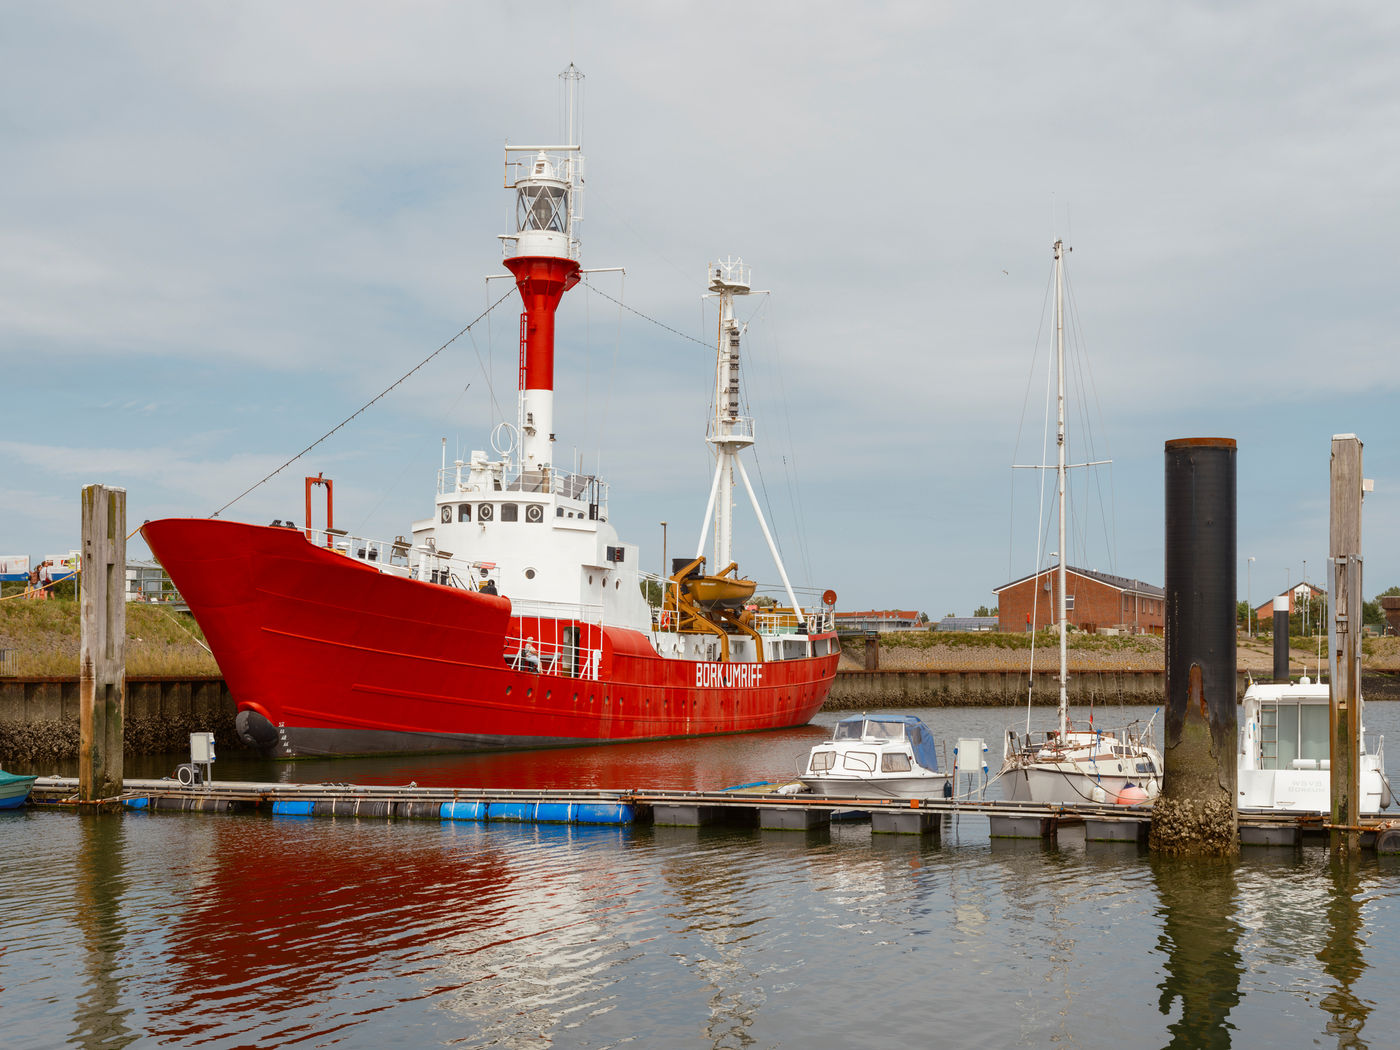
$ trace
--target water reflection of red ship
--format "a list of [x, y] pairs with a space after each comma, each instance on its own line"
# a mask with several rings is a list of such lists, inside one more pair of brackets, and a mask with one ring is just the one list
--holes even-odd
[[578, 890], [584, 864], [563, 862], [578, 855], [570, 846], [620, 842], [621, 829], [554, 826], [502, 829], [477, 825], [250, 819], [202, 823], [201, 852], [217, 860], [216, 877], [198, 882], [171, 922], [167, 950], [167, 992], [152, 1008], [151, 1035], [183, 1042], [232, 1032], [249, 1045], [287, 1045], [306, 1032], [319, 1034], [366, 1020], [357, 996], [372, 990], [378, 1011], [398, 1000], [472, 998], [471, 985], [489, 981], [491, 1001], [500, 1007], [509, 970], [519, 965], [518, 953], [496, 951], [511, 942], [581, 924], [597, 925], [599, 904]]

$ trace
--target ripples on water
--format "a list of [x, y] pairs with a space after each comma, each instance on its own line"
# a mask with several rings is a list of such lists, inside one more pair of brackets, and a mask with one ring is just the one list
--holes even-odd
[[1058, 847], [988, 839], [985, 818], [949, 820], [940, 839], [872, 835], [864, 823], [809, 833], [639, 827], [628, 829], [153, 814], [90, 817], [31, 811], [0, 819], [0, 879], [6, 910], [0, 941], [0, 1047], [369, 1047], [395, 1046], [610, 1047], [1087, 1046], [1393, 1045], [1397, 866], [1388, 858], [1335, 867], [1323, 851], [1250, 851], [1237, 865], [1173, 861], [1063, 833]]

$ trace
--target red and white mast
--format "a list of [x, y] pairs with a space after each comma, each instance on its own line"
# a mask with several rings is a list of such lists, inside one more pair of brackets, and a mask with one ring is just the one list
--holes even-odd
[[567, 124], [564, 145], [505, 146], [505, 187], [516, 191], [515, 233], [502, 235], [507, 255], [505, 264], [515, 278], [524, 308], [521, 317], [518, 386], [518, 431], [520, 435], [520, 466], [525, 477], [539, 480], [545, 487], [553, 464], [554, 338], [555, 312], [564, 292], [578, 283], [580, 272], [576, 227], [582, 216], [583, 159], [578, 141], [578, 103], [583, 75], [572, 65], [560, 75], [566, 97]]

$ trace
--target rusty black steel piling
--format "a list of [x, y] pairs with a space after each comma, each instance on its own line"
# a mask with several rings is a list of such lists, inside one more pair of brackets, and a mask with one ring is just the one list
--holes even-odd
[[1154, 804], [1150, 840], [1151, 848], [1164, 853], [1222, 855], [1238, 851], [1236, 796], [1236, 442], [1231, 438], [1188, 438], [1165, 443], [1165, 595], [1166, 743], [1163, 793]]

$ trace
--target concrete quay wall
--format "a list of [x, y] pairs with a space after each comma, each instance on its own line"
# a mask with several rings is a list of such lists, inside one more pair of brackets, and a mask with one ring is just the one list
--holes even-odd
[[[1026, 671], [845, 670], [838, 672], [824, 710], [856, 710], [885, 707], [1024, 705], [1029, 684]], [[1165, 672], [1159, 671], [1107, 670], [1071, 671], [1068, 689], [1071, 704], [1131, 703], [1148, 704], [1165, 702]], [[1400, 673], [1363, 672], [1362, 695], [1369, 700], [1400, 700]], [[1037, 705], [1057, 705], [1058, 691], [1054, 672], [1037, 674], [1035, 697]], [[1247, 673], [1237, 674], [1237, 697], [1242, 699], [1250, 680]]]
[[[128, 676], [126, 680], [125, 749], [128, 754], [148, 754], [188, 750], [190, 732], [213, 730], [219, 751], [241, 749], [234, 725], [236, 707], [222, 679], [167, 676]], [[77, 758], [79, 737], [79, 680], [75, 677], [5, 677], [0, 677], [0, 765], [7, 760], [41, 761]]]
[[[825, 710], [859, 710], [864, 708], [938, 706], [1005, 706], [1025, 703], [1029, 679], [1026, 671], [966, 671], [855, 670], [838, 672]], [[1165, 686], [1163, 671], [1074, 671], [1069, 682], [1070, 703], [1155, 703], [1163, 701]], [[1058, 703], [1058, 687], [1053, 673], [1036, 675], [1036, 703], [1052, 705]]]

